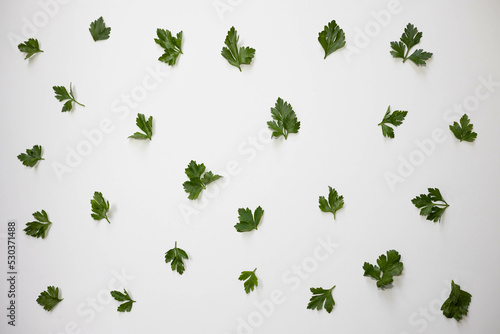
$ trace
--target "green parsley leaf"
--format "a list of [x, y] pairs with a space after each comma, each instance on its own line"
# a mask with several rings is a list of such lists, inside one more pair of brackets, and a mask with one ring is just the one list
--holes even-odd
[[111, 28], [106, 26], [102, 16], [90, 24], [90, 26], [89, 30], [91, 34], [94, 41], [102, 40], [106, 40], [109, 39]]
[[38, 221], [29, 222], [25, 225], [27, 226], [24, 230], [27, 235], [35, 237], [44, 239], [46, 235], [47, 230], [52, 223], [49, 220], [47, 213], [43, 209], [41, 212], [37, 211], [38, 212], [33, 213], [33, 217]]
[[18, 49], [22, 52], [26, 53], [25, 59], [29, 59], [31, 57], [35, 54], [41, 52], [45, 52], [40, 49], [38, 40], [36, 39], [31, 38], [26, 41], [25, 42], [18, 45]]
[[185, 270], [183, 259], [189, 259], [187, 253], [183, 250], [179, 248], [177, 248], [177, 242], [175, 242], [175, 245], [173, 249], [171, 249], [165, 253], [165, 263], [167, 263], [171, 262], [171, 265], [172, 271], [176, 271], [180, 274], [182, 275]]
[[335, 20], [332, 20], [331, 22], [324, 26], [324, 30], [319, 33], [318, 40], [325, 52], [324, 60], [329, 55], [335, 51], [345, 46], [346, 42], [345, 41], [345, 35], [342, 29], [337, 25]]
[[106, 219], [110, 224], [107, 214], [110, 208], [109, 201], [105, 200], [101, 192], [100, 192], [94, 192], [93, 200], [92, 198], [90, 202], [91, 204], [92, 212], [91, 217], [95, 220], [99, 220]]
[[269, 129], [273, 131], [271, 136], [277, 138], [283, 135], [286, 141], [289, 133], [297, 133], [300, 128], [300, 121], [298, 121], [295, 113], [291, 105], [287, 102], [280, 98], [278, 98], [274, 108], [271, 108], [272, 117], [275, 121], [269, 121], [267, 122]]
[[38, 145], [34, 145], [32, 149], [26, 149], [26, 153], [22, 153], [17, 156], [17, 157], [23, 164], [24, 165], [30, 167], [34, 167], [37, 163], [38, 161], [43, 160], [42, 155], [42, 146]]
[[396, 110], [391, 114], [390, 110], [390, 106], [389, 106], [382, 121], [378, 125], [382, 127], [382, 132], [384, 137], [394, 138], [394, 129], [391, 127], [386, 124], [391, 124], [395, 126], [396, 127], [402, 124], [407, 114], [407, 111]]
[[417, 49], [409, 56], [408, 56], [411, 48], [419, 43], [422, 36], [422, 32], [418, 32], [418, 29], [409, 23], [400, 39], [400, 42], [396, 42], [394, 41], [390, 43], [391, 45], [392, 51], [390, 51], [391, 55], [396, 58], [402, 58], [404, 63], [408, 58], [418, 66], [426, 66], [426, 60], [431, 58], [433, 54], [429, 52], [426, 52], [421, 49]]
[[55, 94], [56, 99], [57, 99], [62, 102], [63, 101], [67, 100], [68, 101], [63, 104], [62, 112], [72, 111], [73, 103], [74, 102], [84, 107], [86, 107], [84, 105], [76, 101], [72, 89], [72, 85], [70, 82], [70, 92], [68, 93], [67, 89], [63, 86], [54, 86], [53, 89], [56, 95]]
[[183, 32], [181, 31], [177, 33], [176, 37], [173, 37], [171, 31], [162, 29], [157, 29], [157, 34], [158, 38], [155, 38], [155, 42], [159, 45], [164, 49], [164, 54], [157, 59], [160, 61], [166, 63], [171, 66], [175, 65], [177, 59], [179, 54], [183, 54], [181, 48], [182, 40], [182, 36]]
[[253, 230], [257, 230], [257, 228], [264, 212], [264, 211], [259, 205], [256, 209], [252, 217], [252, 211], [248, 208], [245, 209], [243, 208], [238, 209], [239, 216], [238, 218], [240, 222], [235, 225], [235, 229], [239, 232], [245, 232]]
[[224, 42], [227, 47], [223, 47], [221, 54], [230, 64], [238, 68], [241, 72], [242, 70], [240, 65], [245, 64], [250, 64], [255, 54], [255, 49], [248, 47], [240, 47], [238, 51], [238, 43], [239, 37], [233, 25], [228, 32]]
[[147, 139], [151, 140], [152, 138], [153, 133], [152, 129], [153, 121], [153, 117], [149, 116], [148, 120], [146, 121], [144, 114], [139, 113], [136, 119], [136, 125], [145, 133], [136, 132], [132, 135], [127, 138], [142, 139]]
[[188, 198], [192, 200], [198, 198], [198, 197], [203, 189], [206, 189], [206, 186], [210, 183], [222, 177], [209, 171], [204, 174], [206, 168], [203, 163], [198, 165], [193, 159], [188, 165], [188, 167], [184, 170], [189, 179], [190, 180], [183, 183], [184, 190], [189, 194]]
[[120, 302], [125, 302], [121, 304], [120, 304], [117, 309], [118, 312], [130, 312], [132, 308], [133, 304], [137, 301], [132, 300], [127, 291], [124, 288], [124, 293], [115, 290], [110, 292], [111, 296], [116, 300]]
[[308, 304], [307, 309], [315, 310], [321, 310], [324, 308], [329, 313], [331, 313], [335, 304], [335, 302], [332, 296], [332, 291], [337, 286], [333, 286], [331, 289], [315, 288], [310, 288], [310, 290], [313, 294]]
[[238, 279], [241, 281], [245, 281], [244, 283], [244, 287], [245, 291], [247, 294], [254, 290], [257, 285], [258, 287], [258, 279], [255, 273], [257, 269], [256, 267], [253, 271], [243, 271], [240, 275]]
[[322, 212], [329, 212], [333, 213], [335, 220], [336, 214], [336, 212], [343, 207], [344, 203], [344, 199], [342, 195], [340, 197], [337, 192], [334, 188], [333, 188], [329, 186], [329, 190], [328, 201], [327, 200], [324, 196], [320, 196], [319, 199], [319, 208], [320, 208]]
[[449, 126], [450, 130], [452, 131], [456, 138], [460, 140], [462, 143], [462, 141], [473, 142], [477, 137], [477, 133], [473, 132], [473, 124], [470, 124], [470, 120], [467, 115], [468, 114], [464, 114], [461, 118], [460, 121], [460, 125], [456, 122], [454, 122], [454, 124]]
[[451, 290], [450, 295], [446, 301], [442, 305], [441, 309], [444, 315], [448, 318], [453, 318], [458, 321], [462, 319], [463, 316], [467, 315], [469, 306], [471, 301], [471, 294], [461, 289], [459, 285], [455, 284], [452, 279], [451, 286]]
[[57, 288], [53, 286], [48, 286], [46, 291], [41, 292], [36, 301], [40, 305], [47, 311], [51, 311], [57, 304], [63, 300], [59, 298], [59, 288]]
[[363, 268], [365, 271], [363, 276], [368, 276], [373, 278], [377, 280], [377, 287], [381, 288], [385, 288], [393, 282], [393, 277], [401, 274], [403, 270], [403, 264], [404, 263], [400, 262], [401, 256], [397, 251], [393, 250], [389, 250], [387, 253], [387, 257], [383, 254], [378, 258], [377, 262], [378, 266], [375, 266], [366, 262], [364, 263]]
[[[418, 208], [421, 209], [420, 215], [427, 216], [427, 220], [439, 222], [444, 212], [449, 205], [443, 198], [438, 188], [428, 188], [429, 193], [428, 195], [422, 194], [412, 199], [412, 203]], [[442, 203], [436, 203], [440, 201]]]

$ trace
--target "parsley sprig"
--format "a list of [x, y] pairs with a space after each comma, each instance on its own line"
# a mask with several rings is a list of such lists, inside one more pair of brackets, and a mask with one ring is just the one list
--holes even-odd
[[319, 288], [309, 288], [313, 295], [310, 300], [307, 306], [307, 309], [315, 310], [322, 310], [323, 308], [329, 313], [331, 313], [335, 304], [332, 294], [333, 289], [337, 286], [333, 286], [333, 287], [329, 289]]
[[418, 208], [420, 209], [420, 215], [428, 217], [425, 219], [435, 222], [439, 222], [443, 214], [449, 205], [443, 198], [438, 188], [428, 188], [428, 194], [422, 194], [412, 199], [412, 203]]
[[429, 52], [426, 52], [422, 49], [416, 49], [410, 56], [410, 51], [415, 45], [419, 44], [422, 37], [422, 32], [419, 32], [417, 28], [409, 22], [401, 37], [399, 42], [394, 41], [390, 43], [392, 50], [390, 53], [393, 57], [398, 58], [402, 58], [404, 64], [408, 59], [418, 66], [425, 66], [427, 60], [431, 58], [433, 54]]

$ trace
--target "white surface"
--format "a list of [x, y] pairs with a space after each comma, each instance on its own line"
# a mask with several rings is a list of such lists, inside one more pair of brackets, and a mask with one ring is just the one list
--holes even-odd
[[[9, 327], [2, 312], [1, 333], [307, 333], [496, 333], [500, 331], [497, 311], [500, 249], [499, 200], [499, 87], [467, 112], [479, 137], [474, 144], [457, 142], [447, 127], [463, 113], [446, 114], [449, 109], [472, 101], [481, 77], [500, 82], [498, 1], [405, 1], [382, 28], [371, 13], [387, 9], [389, 1], [219, 1], [233, 8], [219, 16], [212, 1], [72, 1], [60, 6], [36, 32], [23, 36], [25, 23], [43, 19], [43, 9], [37, 1], [3, 1], [0, 6], [0, 138], [2, 143], [0, 173], [1, 262], [6, 263], [5, 226], [9, 219], [18, 221], [18, 311], [16, 328]], [[277, 96], [291, 103], [301, 122], [300, 132], [286, 140], [257, 140], [258, 150], [252, 148], [252, 139], [264, 130]], [[391, 290], [378, 290], [373, 280], [363, 276], [362, 266], [391, 248], [400, 251], [405, 268]], [[210, 171], [227, 173], [225, 178], [208, 187], [212, 197], [195, 207], [183, 190], [184, 169], [191, 159], [204, 163]], [[409, 21], [424, 33], [419, 48], [435, 53], [426, 68], [391, 58], [389, 42], [398, 40]], [[53, 163], [65, 164], [69, 148], [75, 150], [87, 140], [83, 132], [97, 129], [102, 119], [109, 119], [114, 127], [73, 170], [58, 180]], [[452, 279], [473, 295], [468, 315], [460, 324], [428, 309], [439, 308]], [[383, 175], [397, 172], [400, 160], [418, 157], [416, 141], [428, 140], [436, 129], [442, 129], [445, 139], [392, 191]], [[239, 32], [241, 44], [256, 48], [255, 60], [240, 73], [219, 55], [227, 31], [233, 24]], [[430, 187], [438, 187], [450, 205], [440, 225], [424, 220], [410, 200]], [[184, 32], [183, 53], [172, 69], [157, 60], [162, 51], [153, 41], [157, 27]], [[317, 35], [332, 18], [344, 29], [348, 46], [358, 47], [359, 53], [351, 55], [346, 47], [324, 59]], [[263, 206], [265, 213], [258, 231], [241, 235], [234, 230], [238, 208]], [[306, 310], [311, 288], [334, 286], [335, 309], [331, 314]], [[25, 236], [22, 231], [34, 211], [46, 209], [53, 224], [45, 241]], [[379, 124], [387, 107], [410, 111], [394, 140], [383, 139]], [[137, 302], [129, 314], [116, 313], [117, 302], [109, 298], [109, 286], [120, 290], [124, 285], [114, 279], [113, 271], [126, 271], [125, 286]], [[326, 195], [330, 185], [345, 197], [345, 206], [335, 219], [317, 208], [318, 195]], [[155, 133], [151, 143], [126, 139], [136, 130], [135, 119], [138, 112], [155, 117]], [[112, 203], [111, 224], [90, 218], [90, 198], [97, 189]], [[61, 114], [62, 105], [54, 97], [52, 86], [74, 84], [78, 101], [86, 105]], [[131, 109], [122, 100], [124, 94], [137, 93], [152, 70], [166, 73], [144, 99]], [[163, 255], [175, 242], [191, 256], [183, 276], [172, 272]], [[14, 35], [37, 38], [44, 52], [27, 61], [8, 39]], [[49, 285], [60, 286], [64, 300], [50, 313], [43, 310], [34, 300]], [[23, 167], [15, 156], [36, 144], [43, 145], [45, 159], [34, 169]], [[110, 40], [94, 43], [88, 31], [89, 23], [101, 16], [112, 29]], [[255, 292], [245, 295], [239, 273], [256, 268], [260, 284]], [[320, 244], [318, 238], [336, 243], [333, 254], [311, 261]], [[281, 303], [263, 312], [256, 307], [282, 291]], [[7, 301], [5, 279], [1, 279], [0, 301], [4, 312]], [[197, 211], [186, 220], [179, 209], [188, 207]], [[300, 277], [291, 271], [295, 265], [310, 270]], [[367, 28], [373, 30], [365, 46], [360, 32]], [[259, 326], [242, 329], [241, 319]], [[237, 163], [236, 173], [227, 165]]]

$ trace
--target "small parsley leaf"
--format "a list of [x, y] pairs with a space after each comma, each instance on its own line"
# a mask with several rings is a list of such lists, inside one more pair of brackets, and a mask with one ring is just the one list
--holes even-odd
[[345, 41], [345, 36], [344, 32], [337, 24], [335, 20], [333, 20], [326, 25], [325, 24], [324, 30], [319, 33], [318, 40], [325, 52], [324, 60], [329, 55], [335, 51], [345, 46], [346, 42]]
[[274, 108], [271, 108], [272, 117], [275, 121], [269, 121], [267, 122], [269, 129], [273, 131], [271, 136], [277, 138], [283, 136], [287, 140], [289, 133], [297, 133], [300, 128], [300, 121], [297, 121], [297, 117], [291, 105], [287, 102], [280, 98], [278, 98]]
[[243, 208], [238, 209], [239, 217], [238, 216], [239, 222], [233, 227], [239, 232], [245, 232], [255, 230], [256, 231], [264, 212], [264, 211], [259, 205], [252, 216], [252, 211], [248, 208], [245, 209]]
[[93, 200], [92, 198], [90, 202], [91, 204], [92, 212], [91, 217], [95, 220], [99, 220], [106, 219], [110, 224], [107, 214], [110, 208], [109, 201], [105, 200], [101, 192], [100, 192], [94, 192]]
[[439, 189], [435, 188], [428, 188], [429, 195], [422, 194], [412, 199], [412, 203], [418, 208], [421, 209], [420, 215], [427, 216], [427, 220], [439, 222], [444, 212], [449, 205], [443, 198], [441, 194]]
[[46, 291], [41, 292], [36, 301], [39, 305], [43, 306], [44, 310], [49, 311], [51, 311], [57, 304], [63, 300], [59, 298], [59, 288], [52, 286], [48, 286]]
[[202, 163], [198, 165], [193, 159], [188, 165], [188, 167], [184, 170], [189, 179], [190, 180], [183, 183], [184, 190], [189, 194], [188, 198], [192, 200], [197, 199], [203, 189], [206, 189], [206, 186], [210, 183], [222, 177], [209, 171], [204, 174], [206, 168], [204, 164]]
[[241, 72], [242, 70], [240, 65], [245, 64], [250, 64], [255, 54], [255, 49], [248, 47], [240, 47], [238, 50], [238, 43], [239, 37], [233, 25], [228, 32], [224, 42], [227, 47], [223, 47], [221, 54], [230, 64], [238, 68]]
[[458, 321], [461, 320], [463, 316], [467, 315], [469, 306], [471, 301], [471, 294], [461, 289], [459, 285], [454, 283], [452, 279], [451, 286], [451, 291], [449, 296], [447, 300], [443, 304], [441, 308], [444, 315], [448, 318], [453, 318]]
[[148, 120], [146, 121], [144, 114], [139, 113], [136, 119], [136, 125], [145, 133], [136, 132], [132, 135], [127, 138], [142, 139], [147, 139], [151, 140], [152, 138], [153, 132], [152, 128], [153, 122], [153, 117], [149, 116]]
[[335, 189], [329, 186], [329, 191], [328, 200], [323, 196], [319, 196], [319, 208], [320, 208], [322, 212], [330, 212], [334, 214], [334, 220], [336, 216], [336, 212], [342, 208], [344, 204], [344, 199], [342, 195], [340, 197], [339, 195]]
[[245, 291], [247, 294], [254, 290], [258, 285], [258, 279], [255, 273], [257, 269], [256, 267], [253, 271], [243, 271], [240, 275], [238, 279], [241, 281], [245, 281], [244, 283], [244, 287]]
[[307, 309], [315, 310], [322, 310], [323, 308], [329, 313], [331, 313], [335, 304], [335, 302], [332, 296], [332, 292], [335, 287], [334, 285], [331, 289], [315, 288], [310, 288], [310, 290], [313, 294], [307, 306]]
[[377, 287], [381, 288], [385, 288], [393, 282], [393, 277], [401, 274], [403, 270], [403, 263], [400, 261], [401, 257], [399, 253], [395, 250], [388, 250], [387, 253], [387, 257], [383, 254], [378, 258], [377, 262], [378, 266], [375, 266], [366, 262], [364, 263], [363, 268], [365, 271], [363, 276], [368, 276], [374, 278], [377, 282]]
[[46, 235], [47, 230], [52, 223], [49, 220], [47, 213], [43, 209], [40, 213], [40, 211], [33, 213], [33, 217], [38, 221], [29, 222], [25, 225], [27, 226], [24, 230], [26, 234], [33, 237], [40, 238], [44, 239]]
[[157, 28], [157, 37], [154, 41], [164, 49], [164, 54], [157, 59], [160, 61], [166, 63], [171, 66], [175, 65], [177, 59], [179, 54], [183, 54], [181, 49], [182, 39], [183, 32], [181, 30], [174, 38], [171, 31]]
[[111, 296], [116, 300], [120, 302], [125, 302], [121, 304], [120, 304], [117, 309], [118, 312], [130, 312], [132, 308], [133, 304], [137, 301], [132, 300], [127, 291], [124, 288], [124, 293], [115, 290], [110, 292]]
[[75, 97], [74, 96], [72, 88], [72, 84], [70, 82], [70, 92], [68, 93], [67, 89], [63, 86], [54, 86], [53, 89], [56, 95], [54, 96], [60, 101], [66, 101], [63, 106], [62, 111], [63, 112], [71, 111], [73, 106], [72, 102], [74, 102], [84, 107], [86, 107], [84, 105], [76, 101]]
[[429, 52], [426, 52], [421, 49], [417, 49], [409, 56], [410, 49], [419, 43], [422, 36], [422, 32], [418, 32], [418, 29], [409, 22], [403, 34], [400, 39], [400, 42], [396, 42], [394, 41], [390, 43], [392, 50], [390, 52], [393, 57], [398, 58], [402, 58], [404, 62], [409, 59], [413, 62], [418, 66], [426, 66], [426, 60], [431, 58], [433, 54]]
[[26, 41], [25, 42], [18, 45], [18, 49], [22, 52], [26, 53], [25, 59], [29, 59], [30, 58], [35, 54], [41, 52], [45, 52], [40, 49], [38, 40], [36, 39], [31, 38]]
[[42, 155], [42, 146], [38, 145], [34, 145], [32, 149], [26, 149], [26, 153], [22, 153], [17, 156], [17, 157], [23, 164], [24, 165], [30, 167], [34, 167], [37, 163], [38, 161], [43, 160]]
[[175, 242], [175, 245], [173, 249], [171, 249], [165, 253], [165, 263], [167, 263], [171, 262], [171, 265], [172, 271], [177, 271], [181, 276], [185, 270], [183, 259], [189, 259], [187, 253], [183, 250], [179, 248], [177, 248], [177, 242]]
[[90, 24], [90, 26], [89, 30], [91, 34], [94, 41], [105, 40], [109, 39], [111, 28], [106, 26], [102, 16]]
[[460, 140], [462, 143], [462, 141], [473, 142], [477, 137], [477, 133], [473, 132], [473, 124], [470, 124], [470, 120], [467, 115], [468, 114], [465, 114], [461, 117], [459, 125], [456, 121], [454, 124], [449, 126], [450, 130], [452, 131], [456, 138]]
[[396, 110], [391, 113], [390, 110], [390, 106], [389, 106], [386, 112], [382, 121], [378, 125], [382, 127], [382, 132], [384, 137], [394, 138], [394, 129], [391, 127], [386, 124], [391, 124], [395, 126], [396, 127], [402, 124], [407, 114], [407, 111]]

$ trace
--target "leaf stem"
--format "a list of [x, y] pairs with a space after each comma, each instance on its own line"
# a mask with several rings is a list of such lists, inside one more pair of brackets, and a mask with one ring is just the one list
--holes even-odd
[[107, 220], [107, 221], [110, 225], [110, 222], [106, 214], [104, 218]]
[[403, 59], [403, 63], [405, 63], [405, 62], [408, 58], [408, 53], [409, 55], [410, 48], [407, 48], [406, 54], [405, 54]]
[[86, 106], [82, 104], [77, 101], [73, 98], [72, 101], [80, 105], [81, 106], [85, 107]]

